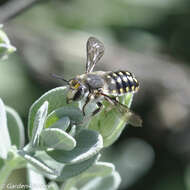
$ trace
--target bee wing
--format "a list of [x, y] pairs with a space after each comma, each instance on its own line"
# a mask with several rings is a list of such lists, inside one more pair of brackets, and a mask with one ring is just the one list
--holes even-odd
[[86, 49], [87, 47], [87, 56], [86, 69], [86, 73], [88, 73], [92, 72], [94, 67], [96, 64], [101, 58], [104, 54], [104, 47], [103, 43], [99, 41], [99, 40], [94, 37], [90, 37], [87, 42]]
[[141, 117], [132, 111], [125, 105], [121, 103], [115, 98], [109, 96], [103, 93], [100, 94], [103, 96], [104, 96], [105, 100], [111, 104], [112, 106], [114, 105], [116, 106], [118, 111], [121, 115], [121, 117], [125, 120], [130, 124], [135, 127], [141, 127], [142, 125], [142, 121]]
[[124, 117], [128, 123], [135, 127], [142, 127], [142, 120], [140, 116], [133, 112], [129, 109], [124, 113]]
[[115, 104], [118, 104], [115, 106], [119, 106], [117, 107], [119, 112], [120, 112], [122, 118], [128, 123], [135, 127], [142, 127], [142, 121], [141, 117], [132, 111], [126, 106], [118, 102], [119, 103], [115, 102]]
[[[120, 104], [115, 104], [116, 107], [115, 107], [120, 116], [119, 117], [124, 120], [124, 121], [128, 123], [134, 127], [142, 127], [142, 121], [141, 117], [132, 111], [127, 107], [124, 104], [123, 106]], [[111, 111], [113, 108], [114, 107], [111, 107]]]

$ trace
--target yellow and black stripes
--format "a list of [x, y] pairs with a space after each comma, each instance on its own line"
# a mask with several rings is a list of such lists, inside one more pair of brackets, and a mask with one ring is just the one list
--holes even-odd
[[115, 72], [111, 72], [106, 74], [108, 89], [109, 93], [112, 94], [116, 94], [121, 95], [130, 92], [136, 92], [138, 90], [139, 86], [139, 84], [137, 80], [130, 72], [126, 71], [119, 71]]

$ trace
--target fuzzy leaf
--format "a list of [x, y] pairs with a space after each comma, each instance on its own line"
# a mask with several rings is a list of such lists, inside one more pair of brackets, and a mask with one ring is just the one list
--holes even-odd
[[36, 171], [30, 167], [28, 165], [27, 170], [27, 179], [28, 183], [30, 186], [30, 190], [34, 190], [38, 189], [42, 190], [46, 190], [46, 185], [44, 177]]
[[[64, 164], [57, 162], [52, 158], [44, 151], [37, 151], [35, 155], [35, 157], [39, 160], [43, 160], [44, 164], [45, 162], [47, 166], [54, 169], [57, 173], [57, 175], [59, 175], [62, 170], [62, 169], [64, 166]], [[48, 175], [46, 172], [45, 175], [46, 176], [51, 179], [54, 180], [57, 176], [53, 175], [52, 177], [52, 175]]]
[[98, 190], [96, 189], [105, 190], [116, 190], [118, 188], [121, 181], [121, 180], [120, 176], [118, 172], [113, 172], [112, 174], [106, 177], [98, 177], [93, 179], [87, 183], [84, 187], [80, 188], [80, 190]]
[[59, 186], [54, 182], [50, 182], [48, 185], [47, 190], [59, 190]]
[[88, 176], [105, 176], [111, 173], [115, 170], [115, 166], [111, 163], [105, 162], [98, 162], [95, 164], [85, 172], [87, 173], [83, 175], [85, 176], [86, 174], [86, 178]]
[[47, 128], [42, 131], [40, 137], [40, 146], [47, 148], [54, 148], [56, 150], [64, 150], [68, 151], [73, 149], [76, 145], [76, 143], [75, 139], [64, 131], [60, 129], [54, 128]]
[[48, 165], [38, 158], [27, 153], [27, 152], [21, 150], [17, 152], [19, 153], [18, 154], [21, 156], [31, 164], [41, 171], [41, 172], [46, 173], [52, 175], [58, 175], [58, 172], [54, 169], [49, 167]]
[[77, 123], [81, 123], [83, 119], [83, 115], [80, 109], [74, 106], [68, 105], [65, 106], [60, 108], [59, 108], [50, 113], [47, 119], [46, 123], [46, 127], [52, 126], [52, 124], [55, 125], [55, 122], [59, 122], [60, 119], [65, 117], [69, 117], [69, 119]]
[[[92, 119], [88, 127], [90, 129], [96, 130], [97, 131], [102, 135], [103, 139], [104, 147], [105, 147], [109, 146], [115, 142], [120, 135], [127, 123], [120, 113], [118, 113], [118, 108], [116, 107], [114, 107], [110, 110], [108, 111], [106, 110], [110, 108], [110, 104], [106, 102], [105, 103], [105, 108], [102, 110], [103, 111], [93, 118]], [[131, 94], [127, 94], [124, 98], [120, 101], [129, 107], [130, 107], [132, 101], [133, 95]]]
[[16, 48], [10, 44], [10, 42], [5, 32], [1, 29], [3, 27], [0, 27], [0, 55], [0, 59], [3, 59], [7, 58], [8, 55], [13, 52], [16, 51]]
[[65, 116], [67, 117], [64, 117], [55, 122], [54, 124], [49, 126], [48, 127], [47, 122], [46, 120], [46, 124], [47, 129], [49, 127], [54, 128], [58, 128], [63, 130], [66, 131], [70, 125], [70, 121], [69, 117]]
[[11, 142], [9, 132], [8, 133], [7, 121], [5, 107], [3, 102], [0, 98], [0, 139], [2, 139], [0, 145], [0, 157], [4, 158], [5, 160], [7, 156], [7, 154], [11, 146]]
[[36, 114], [38, 110], [43, 103], [44, 101], [48, 101], [49, 104], [48, 113], [49, 114], [56, 109], [64, 106], [67, 105], [66, 101], [66, 97], [67, 87], [63, 86], [65, 87], [58, 87], [47, 92], [41, 96], [38, 100], [34, 102], [29, 111], [28, 128], [28, 133], [29, 139], [30, 139], [32, 135], [33, 125], [35, 117]]
[[16, 111], [14, 109], [7, 106], [6, 105], [7, 121], [9, 133], [11, 139], [11, 143], [12, 145], [16, 145], [18, 149], [19, 148], [20, 148], [24, 146], [25, 139], [25, 135], [24, 128], [22, 121], [20, 117]]
[[102, 148], [103, 146], [102, 137], [95, 131], [82, 129], [80, 133], [76, 135], [75, 139], [76, 139], [77, 143], [76, 147], [73, 150], [69, 151], [65, 151], [55, 150], [49, 151], [47, 152], [49, 156], [50, 156], [57, 161], [63, 163], [67, 163], [72, 164], [82, 162], [97, 154]]
[[72, 178], [66, 181], [64, 188], [64, 190], [69, 190], [74, 187], [76, 187], [76, 189], [80, 189], [83, 186], [90, 180], [91, 180], [96, 177], [104, 177], [109, 175], [115, 170], [115, 166], [113, 164], [104, 162], [97, 162], [87, 170], [78, 176]]
[[86, 170], [90, 167], [96, 162], [99, 157], [99, 154], [95, 155], [89, 159], [84, 161], [83, 162], [70, 165], [65, 165], [62, 170], [59, 177], [58, 177], [54, 180], [61, 181], [65, 180], [67, 179], [78, 175]]
[[77, 127], [79, 126], [73, 125], [71, 128], [71, 129], [68, 134], [74, 137], [76, 135]]
[[33, 124], [34, 126], [32, 133], [32, 137], [31, 142], [32, 147], [37, 147], [39, 144], [39, 137], [44, 127], [45, 122], [48, 110], [48, 103], [46, 100], [39, 109], [36, 114], [35, 119]]

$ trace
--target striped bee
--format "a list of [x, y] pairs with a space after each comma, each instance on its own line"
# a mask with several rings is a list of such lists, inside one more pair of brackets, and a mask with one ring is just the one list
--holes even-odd
[[141, 126], [142, 122], [141, 118], [136, 114], [130, 110], [127, 106], [119, 102], [118, 97], [125, 95], [128, 93], [133, 93], [137, 92], [139, 88], [139, 84], [137, 80], [133, 74], [128, 71], [119, 71], [115, 72], [109, 71], [104, 72], [104, 71], [93, 71], [94, 68], [97, 62], [100, 60], [104, 53], [104, 44], [94, 37], [90, 37], [87, 42], [87, 53], [86, 70], [85, 74], [79, 75], [69, 81], [57, 76], [56, 77], [61, 79], [69, 84], [69, 89], [67, 95], [67, 103], [74, 101], [78, 101], [84, 98], [85, 102], [82, 108], [83, 113], [85, 116], [85, 108], [88, 103], [92, 101], [95, 101], [98, 107], [92, 114], [93, 116], [100, 111], [103, 107], [102, 102], [104, 100], [108, 101], [112, 105], [117, 106], [119, 111], [122, 115], [127, 113], [127, 120], [131, 125], [136, 126]]

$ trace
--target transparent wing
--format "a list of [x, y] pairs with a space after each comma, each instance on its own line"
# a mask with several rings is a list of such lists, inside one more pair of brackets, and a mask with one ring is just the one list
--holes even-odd
[[123, 108], [123, 111], [120, 110], [122, 115], [126, 121], [127, 122], [133, 126], [136, 127], [142, 127], [142, 120], [140, 116], [133, 112], [128, 108]]
[[104, 47], [103, 43], [99, 41], [99, 40], [94, 37], [90, 37], [87, 42], [86, 49], [87, 47], [87, 56], [86, 69], [86, 73], [88, 73], [92, 72], [94, 67], [96, 64], [101, 58], [104, 54]]
[[111, 97], [103, 93], [100, 94], [103, 95], [105, 99], [106, 100], [112, 105], [116, 106], [117, 109], [121, 115], [122, 118], [128, 123], [135, 127], [141, 127], [142, 125], [142, 121], [141, 117], [132, 111], [125, 105], [119, 102], [116, 98], [117, 97]]

